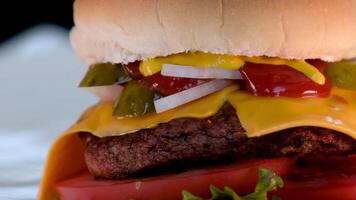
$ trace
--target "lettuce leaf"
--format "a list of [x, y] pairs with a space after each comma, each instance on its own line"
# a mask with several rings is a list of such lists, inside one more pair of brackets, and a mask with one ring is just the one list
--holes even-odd
[[[267, 193], [275, 190], [278, 188], [282, 188], [284, 185], [283, 181], [276, 173], [271, 170], [263, 168], [259, 168], [258, 172], [259, 176], [259, 179], [255, 188], [254, 192], [251, 193], [244, 196], [240, 196], [235, 193], [233, 189], [227, 186], [222, 190], [217, 187], [213, 185], [210, 185], [211, 198], [207, 199], [208, 200], [230, 199], [233, 200], [268, 200]], [[182, 191], [183, 200], [205, 200], [204, 198], [196, 196], [185, 190]], [[272, 196], [272, 200], [280, 200], [280, 198], [276, 196]]]

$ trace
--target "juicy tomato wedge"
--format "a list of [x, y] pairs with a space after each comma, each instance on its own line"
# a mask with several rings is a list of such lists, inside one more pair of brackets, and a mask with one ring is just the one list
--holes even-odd
[[125, 67], [127, 72], [129, 73], [131, 77], [135, 79], [140, 80], [145, 84], [150, 87], [155, 91], [164, 96], [166, 96], [197, 86], [208, 81], [209, 80], [203, 79], [198, 79], [182, 78], [163, 76], [159, 73], [146, 77], [142, 76], [140, 72], [137, 64], [130, 64]]
[[294, 167], [290, 173], [282, 177], [285, 181], [285, 187], [275, 193], [283, 199], [293, 200], [308, 199], [322, 199], [345, 200], [356, 200], [356, 156], [354, 156], [319, 158], [313, 158], [313, 160], [306, 161], [303, 165]]
[[157, 176], [156, 177], [115, 181], [94, 180], [88, 172], [79, 175], [56, 184], [56, 189], [62, 200], [71, 200], [69, 199], [84, 200], [90, 199], [123, 200], [131, 199], [140, 200], [175, 200], [182, 199], [181, 192], [184, 189], [196, 195], [210, 198], [209, 185], [213, 184], [221, 188], [228, 186], [232, 188], [239, 194], [246, 194], [252, 192], [257, 182], [257, 171], [259, 167], [271, 169], [281, 176], [285, 183], [284, 187], [268, 195], [276, 195], [284, 199], [292, 200], [309, 199], [356, 200], [356, 156], [346, 156], [341, 158], [333, 158], [313, 159], [304, 163], [304, 165], [297, 164], [295, 160], [291, 158], [260, 159], [241, 162], [229, 166], [192, 170], [178, 174]]
[[[325, 85], [320, 85], [314, 82], [310, 79], [301, 73], [287, 66], [277, 65], [269, 65], [259, 64], [247, 63], [242, 67], [241, 72], [244, 78], [246, 90], [253, 94], [257, 96], [276, 96], [299, 97], [328, 97], [330, 93], [331, 87], [331, 82], [327, 76]], [[324, 71], [326, 67], [326, 63], [318, 60], [310, 60], [308, 62], [317, 68], [325, 75]]]

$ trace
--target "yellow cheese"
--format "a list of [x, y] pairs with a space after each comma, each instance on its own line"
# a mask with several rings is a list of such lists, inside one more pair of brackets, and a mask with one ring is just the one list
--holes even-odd
[[191, 52], [189, 53], [184, 53], [176, 54], [164, 57], [159, 57], [151, 59], [146, 60], [141, 62], [139, 68], [141, 73], [145, 76], [149, 76], [161, 71], [162, 65], [165, 64], [172, 64], [193, 66], [200, 67], [219, 67], [230, 70], [238, 70], [243, 66], [245, 62], [260, 64], [279, 65], [286, 65], [302, 73], [309, 78], [315, 82], [321, 85], [325, 84], [325, 78], [323, 74], [316, 68], [312, 65], [308, 63], [303, 60], [290, 60], [277, 58], [261, 57], [252, 57], [238, 56], [223, 54], [214, 54], [198, 52]]
[[140, 117], [121, 118], [117, 118], [112, 115], [113, 111], [113, 103], [101, 103], [89, 109], [81, 118], [78, 123], [73, 126], [68, 132], [90, 132], [100, 137], [116, 135], [122, 135], [127, 133], [134, 132], [141, 129], [154, 127], [160, 123], [170, 122], [173, 119], [188, 117], [193, 118], [205, 118], [213, 115], [217, 112], [227, 99], [230, 94], [238, 89], [237, 84], [226, 88], [218, 92], [171, 110], [157, 114], [151, 114]]
[[52, 200], [59, 199], [57, 193], [54, 189], [54, 186], [56, 182], [70, 178], [87, 169], [85, 162], [84, 155], [84, 146], [81, 140], [77, 134], [73, 134], [77, 132], [66, 132], [72, 134], [64, 134], [59, 137], [52, 145], [48, 154], [47, 160], [45, 165], [44, 172], [39, 189], [39, 192], [37, 198], [39, 200]]
[[329, 98], [298, 98], [276, 97], [259, 97], [251, 95], [244, 91], [240, 91], [237, 86], [230, 86], [219, 92], [166, 112], [158, 114], [153, 114], [141, 117], [119, 119], [112, 116], [113, 103], [102, 103], [95, 106], [88, 110], [82, 117], [80, 121], [69, 130], [69, 132], [90, 132], [100, 137], [127, 134], [141, 129], [154, 127], [160, 123], [164, 123], [174, 119], [186, 117], [199, 118], [205, 118], [215, 114], [226, 100], [234, 107], [241, 122], [246, 131], [247, 136], [252, 137], [264, 135], [273, 132], [289, 128], [301, 126], [312, 126], [328, 128], [339, 131], [356, 138], [356, 92], [334, 88]]
[[289, 128], [303, 126], [309, 126], [322, 127], [342, 132], [356, 139], [356, 92], [334, 88], [333, 87], [331, 95], [329, 98], [297, 98], [275, 97], [258, 97], [250, 95], [243, 91], [237, 91], [229, 95], [228, 100], [235, 108], [238, 116], [249, 137], [261, 136], [270, 133]]

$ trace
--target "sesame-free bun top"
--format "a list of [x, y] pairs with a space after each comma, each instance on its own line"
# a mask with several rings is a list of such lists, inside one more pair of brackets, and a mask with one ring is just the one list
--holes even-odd
[[356, 57], [356, 0], [76, 0], [74, 6], [74, 14], [75, 26], [71, 32], [71, 39], [77, 54], [83, 63], [88, 65], [101, 62], [126, 63], [149, 58], [190, 51], [198, 51], [223, 54], [229, 54], [249, 56], [266, 56], [296, 59], [318, 58], [327, 61], [333, 61]]

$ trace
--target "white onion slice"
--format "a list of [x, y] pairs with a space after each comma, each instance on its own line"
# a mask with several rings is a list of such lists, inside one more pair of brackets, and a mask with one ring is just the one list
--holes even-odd
[[237, 70], [228, 70], [218, 67], [197, 67], [181, 65], [169, 64], [163, 64], [163, 66], [161, 70], [161, 74], [164, 76], [179, 77], [187, 78], [208, 79], [242, 79], [241, 73]]
[[116, 101], [120, 96], [123, 89], [123, 87], [119, 85], [111, 85], [107, 86], [103, 86], [87, 87], [83, 87], [91, 93], [95, 95], [100, 98], [100, 100], [105, 102], [110, 101]]
[[174, 108], [187, 103], [205, 96], [220, 90], [232, 84], [233, 82], [234, 81], [226, 80], [213, 80], [211, 81], [203, 84], [174, 94], [166, 97], [161, 98], [155, 101], [154, 102], [155, 108], [157, 113], [160, 113]]

